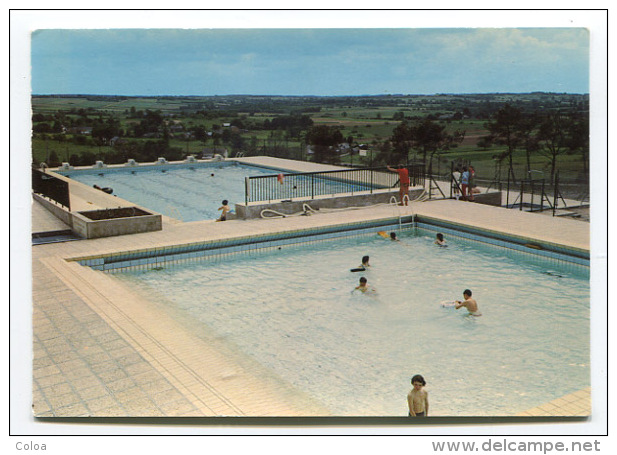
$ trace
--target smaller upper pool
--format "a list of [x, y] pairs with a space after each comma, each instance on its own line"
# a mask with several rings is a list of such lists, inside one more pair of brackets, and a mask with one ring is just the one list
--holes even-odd
[[245, 177], [276, 174], [277, 170], [241, 164], [234, 161], [224, 162], [143, 166], [133, 167], [63, 171], [59, 173], [90, 186], [96, 185], [102, 188], [108, 187], [113, 189], [113, 194], [141, 206], [170, 217], [186, 222], [218, 218], [221, 212], [217, 210], [221, 205], [222, 200], [228, 200], [231, 208], [235, 203], [244, 201]]
[[[217, 219], [221, 213], [218, 209], [226, 199], [233, 211], [234, 203], [245, 202], [245, 177], [274, 176], [282, 170], [245, 164], [234, 161], [222, 162], [156, 165], [145, 165], [137, 167], [120, 167], [97, 169], [83, 169], [57, 172], [86, 185], [112, 189], [114, 195], [156, 212], [185, 222], [212, 219]], [[291, 196], [298, 198], [310, 197], [312, 184], [309, 177], [300, 173], [297, 177], [282, 184], [268, 185], [264, 187], [266, 199], [277, 200], [285, 199]], [[322, 194], [369, 190], [370, 186], [322, 176], [317, 179]]]

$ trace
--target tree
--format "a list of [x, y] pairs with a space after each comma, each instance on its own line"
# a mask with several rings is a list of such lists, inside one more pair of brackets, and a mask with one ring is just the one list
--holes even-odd
[[566, 137], [566, 145], [571, 152], [580, 152], [583, 164], [583, 172], [586, 176], [588, 173], [589, 157], [589, 119], [588, 114], [581, 114], [572, 114], [568, 131]]
[[538, 124], [538, 115], [530, 115], [521, 117], [519, 129], [519, 134], [521, 139], [521, 143], [525, 151], [526, 157], [526, 166], [528, 175], [531, 171], [531, 155], [538, 151], [539, 146], [537, 136], [533, 134]]
[[537, 137], [539, 145], [539, 153], [545, 156], [549, 159], [551, 181], [553, 181], [557, 163], [558, 156], [562, 154], [568, 150], [568, 140], [567, 136], [570, 119], [560, 112], [552, 112], [545, 116], [541, 122], [537, 133]]
[[429, 160], [438, 152], [448, 150], [462, 141], [465, 135], [465, 131], [461, 130], [457, 130], [452, 133], [446, 133], [446, 127], [435, 122], [427, 117], [425, 119], [413, 122], [403, 121], [394, 129], [391, 139], [393, 147], [393, 155], [397, 158], [399, 162], [407, 162], [409, 152], [414, 149], [421, 153], [423, 161], [427, 163], [427, 157], [430, 153]]
[[343, 141], [343, 136], [340, 130], [337, 128], [324, 125], [318, 125], [310, 128], [307, 132], [305, 138], [306, 143], [312, 145], [314, 150], [314, 160], [317, 162], [337, 164], [340, 160], [338, 155], [333, 146], [335, 146]]
[[512, 106], [508, 102], [496, 112], [491, 121], [486, 124], [486, 127], [489, 131], [489, 141], [497, 144], [506, 146], [506, 155], [509, 165], [509, 172], [514, 182], [516, 181], [513, 169], [513, 154], [517, 147], [521, 144], [522, 138], [521, 131], [523, 115], [521, 110]]

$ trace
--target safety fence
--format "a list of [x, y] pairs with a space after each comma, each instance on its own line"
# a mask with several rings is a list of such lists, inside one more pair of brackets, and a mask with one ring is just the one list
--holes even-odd
[[48, 174], [38, 169], [32, 168], [32, 191], [43, 196], [48, 198], [65, 207], [70, 211], [70, 206], [69, 183], [54, 176]]
[[[245, 201], [247, 205], [251, 202], [269, 202], [278, 200], [309, 199], [322, 196], [334, 196], [344, 194], [355, 194], [361, 192], [373, 193], [374, 190], [395, 188], [399, 183], [398, 173], [390, 171], [386, 166], [378, 168], [358, 168], [339, 170], [314, 172], [282, 173], [272, 175], [248, 177], [245, 178]], [[425, 173], [423, 164], [410, 164], [407, 168], [409, 173], [411, 186], [424, 185]]]

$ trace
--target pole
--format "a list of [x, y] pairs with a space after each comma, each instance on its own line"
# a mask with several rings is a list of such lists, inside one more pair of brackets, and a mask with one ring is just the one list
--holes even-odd
[[506, 204], [506, 207], [509, 207], [509, 198], [510, 180], [510, 174], [508, 171], [507, 186]]
[[450, 178], [450, 199], [454, 198], [453, 197], [453, 189], [454, 181], [453, 183], [454, 177], [453, 178], [454, 167], [454, 163], [455, 162], [451, 161]]
[[553, 216], [555, 216], [558, 199], [558, 195], [559, 193], [558, 188], [559, 176], [559, 172], [558, 170], [554, 177], [554, 190], [553, 211]]
[[248, 210], [249, 195], [250, 185], [249, 181], [249, 177], [245, 177], [245, 204]]

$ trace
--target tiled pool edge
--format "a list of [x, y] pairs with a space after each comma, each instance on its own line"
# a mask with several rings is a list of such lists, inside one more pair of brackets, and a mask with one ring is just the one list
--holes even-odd
[[404, 216], [367, 221], [341, 224], [314, 228], [283, 231], [270, 234], [251, 235], [219, 240], [211, 240], [105, 254], [93, 256], [71, 258], [71, 260], [98, 270], [111, 271], [134, 267], [155, 268], [170, 262], [193, 260], [219, 255], [231, 254], [241, 252], [261, 250], [279, 246], [320, 241], [351, 235], [361, 235], [382, 230], [395, 230], [403, 228], [417, 227], [495, 246], [548, 259], [576, 264], [585, 267], [589, 267], [589, 251], [534, 239], [469, 226], [465, 226], [427, 217]]
[[278, 232], [273, 234], [264, 234], [253, 236], [236, 237], [223, 240], [212, 240], [181, 245], [174, 245], [157, 248], [111, 253], [97, 256], [77, 257], [68, 259], [97, 270], [111, 271], [122, 268], [143, 266], [153, 268], [168, 262], [194, 259], [217, 255], [230, 254], [239, 252], [261, 250], [278, 246], [327, 240], [352, 234], [357, 235], [388, 229], [397, 229], [403, 226], [411, 227], [411, 223], [395, 222], [391, 219], [383, 219], [368, 222], [356, 223]]
[[504, 235], [485, 235], [489, 232], [477, 229], [482, 235], [467, 230], [455, 229], [451, 226], [443, 224], [437, 225], [418, 221], [415, 226], [436, 232], [440, 232], [447, 235], [459, 237], [478, 242], [541, 257], [547, 259], [572, 263], [580, 266], [589, 267], [590, 263], [588, 251], [585, 258], [585, 253], [578, 249], [573, 249], [559, 245], [540, 242], [534, 239]]

